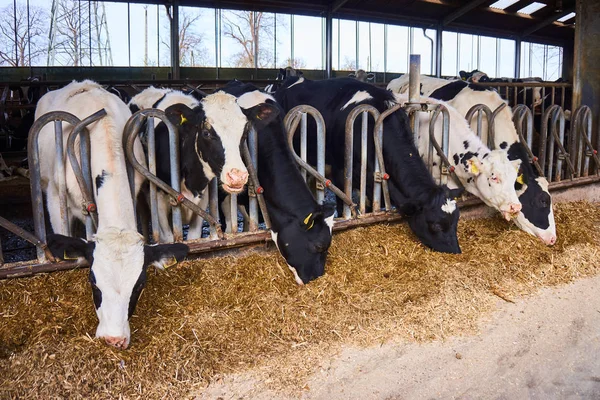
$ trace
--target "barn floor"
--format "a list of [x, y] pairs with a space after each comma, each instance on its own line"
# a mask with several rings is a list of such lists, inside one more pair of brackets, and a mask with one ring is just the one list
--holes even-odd
[[[600, 205], [578, 202], [555, 206], [559, 240], [551, 248], [497, 218], [459, 222], [459, 234], [463, 255], [436, 254], [416, 244], [405, 224], [360, 228], [335, 235], [326, 276], [304, 287], [297, 287], [280, 256], [273, 251], [240, 256], [193, 260], [151, 277], [132, 320], [132, 345], [127, 351], [116, 351], [93, 339], [96, 323], [86, 269], [0, 282], [0, 398], [186, 398], [198, 396], [206, 398], [374, 398], [487, 397], [477, 389], [511, 387], [545, 388], [546, 379], [567, 390], [579, 388], [570, 377], [577, 376], [586, 388], [596, 386], [600, 372], [570, 361], [578, 350], [582, 359], [598, 353], [598, 319], [597, 278], [582, 292], [544, 292], [547, 298], [531, 309], [520, 296], [574, 281], [581, 286], [600, 271], [597, 255], [600, 250]], [[479, 373], [484, 361], [499, 378], [494, 381]], [[570, 299], [570, 307], [547, 301]], [[482, 324], [500, 306], [500, 316]], [[542, 374], [546, 365], [553, 375]], [[533, 364], [520, 363], [529, 357]], [[518, 392], [507, 392], [508, 399]]]

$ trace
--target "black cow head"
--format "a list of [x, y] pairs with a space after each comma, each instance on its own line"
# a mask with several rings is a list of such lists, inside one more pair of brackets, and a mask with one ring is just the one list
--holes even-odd
[[459, 73], [461, 80], [473, 83], [483, 82], [487, 82], [491, 81], [487, 74], [476, 69], [470, 72], [462, 71], [462, 69]]
[[303, 285], [323, 275], [325, 271], [325, 267], [328, 250], [331, 244], [334, 210], [333, 206], [324, 205], [314, 212], [297, 219], [291, 219], [277, 232], [271, 231], [273, 241], [277, 246], [279, 251], [286, 260], [289, 268], [294, 274], [297, 283]]
[[422, 243], [434, 250], [441, 252], [459, 254], [461, 252], [457, 237], [457, 225], [459, 217], [459, 210], [456, 203], [457, 199], [465, 189], [449, 189], [444, 185], [433, 189], [430, 193], [426, 194], [426, 198], [421, 199], [416, 204], [424, 204], [418, 207], [413, 205], [400, 207], [402, 213], [407, 217], [410, 228], [415, 233]]
[[143, 239], [137, 232], [112, 228], [105, 228], [96, 234], [94, 241], [88, 242], [82, 239], [55, 234], [48, 235], [47, 246], [55, 257], [68, 260], [86, 260], [91, 267], [89, 277], [95, 307], [99, 322], [96, 332], [96, 337], [104, 338], [107, 344], [122, 349], [126, 349], [130, 342], [130, 333], [129, 320], [133, 313], [140, 295], [146, 283], [147, 267], [153, 265], [159, 268], [166, 268], [184, 259], [190, 249], [185, 244], [174, 244], [150, 246], [143, 245]]

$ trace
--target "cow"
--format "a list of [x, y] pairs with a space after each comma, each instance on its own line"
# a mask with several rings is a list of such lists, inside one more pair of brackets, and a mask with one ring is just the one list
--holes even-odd
[[[556, 241], [556, 230], [551, 198], [548, 188], [548, 182], [544, 176], [540, 176], [530, 162], [525, 146], [520, 141], [512, 120], [512, 115], [510, 107], [506, 107], [496, 115], [494, 143], [495, 147], [507, 151], [510, 160], [520, 159], [522, 161], [515, 186], [522, 208], [518, 217], [514, 220], [518, 227], [526, 232], [539, 238], [547, 245], [553, 245]], [[445, 101], [459, 111], [464, 116], [471, 107], [477, 104], [484, 104], [493, 110], [505, 103], [495, 90], [475, 84], [458, 81], [449, 82], [442, 79], [433, 78], [422, 75], [421, 78], [423, 95]], [[391, 81], [388, 85], [388, 89], [398, 93], [406, 91], [408, 87], [408, 74]], [[484, 118], [482, 130], [487, 131], [487, 123]]]
[[[117, 97], [109, 93], [96, 83], [87, 80], [82, 82], [72, 82], [63, 88], [48, 93], [40, 99], [36, 112], [36, 119], [51, 111], [66, 111], [82, 119], [103, 108], [107, 114], [104, 118], [88, 126], [91, 151], [91, 168], [94, 199], [98, 214], [98, 230], [91, 241], [64, 235], [61, 225], [61, 212], [59, 203], [53, 125], [48, 123], [41, 131], [39, 137], [39, 167], [53, 234], [48, 235], [47, 246], [55, 257], [86, 262], [91, 266], [89, 276], [95, 308], [99, 322], [95, 337], [104, 338], [107, 344], [125, 350], [130, 342], [130, 329], [129, 322], [146, 281], [147, 269], [151, 264], [161, 269], [182, 260], [188, 254], [188, 247], [183, 244], [148, 246], [144, 244], [142, 236], [137, 232], [137, 225], [126, 170], [124, 150], [122, 146], [123, 128], [131, 114], [126, 105]], [[77, 219], [83, 221], [81, 206], [83, 198], [72, 169], [67, 162], [66, 177], [68, 212], [71, 220]], [[65, 146], [73, 127], [63, 123], [63, 133]], [[136, 143], [135, 151], [140, 158], [144, 157], [140, 143]], [[137, 175], [135, 188], [139, 191], [142, 181], [141, 177]]]
[[[221, 91], [207, 96], [200, 100], [176, 90], [150, 87], [137, 95], [130, 101], [130, 109], [134, 112], [139, 109], [156, 108], [164, 111], [179, 133], [181, 192], [202, 209], [206, 209], [209, 200], [207, 193], [208, 183], [217, 176], [221, 188], [228, 193], [235, 194], [242, 192], [248, 178], [248, 173], [240, 154], [240, 144], [246, 137], [249, 121], [236, 103], [236, 97]], [[170, 184], [170, 165], [168, 133], [166, 125], [155, 120], [157, 177]], [[159, 220], [161, 241], [173, 241], [173, 233], [168, 219], [171, 208], [168, 196], [159, 190]], [[203, 219], [185, 207], [182, 212], [183, 223], [189, 223], [188, 240], [201, 238]]]
[[375, 74], [373, 73], [368, 73], [364, 70], [359, 68], [356, 72], [352, 73], [351, 73], [347, 76], [357, 79], [358, 81], [365, 82], [373, 82], [375, 78]]
[[[406, 113], [401, 109], [387, 117], [383, 125], [383, 154], [386, 171], [389, 175], [388, 185], [391, 199], [401, 215], [406, 217], [410, 227], [423, 244], [437, 251], [451, 253], [461, 253], [456, 232], [459, 213], [455, 198], [459, 196], [463, 189], [448, 189], [446, 185], [440, 186], [436, 185], [430, 173], [418, 154], [409, 125]], [[286, 112], [298, 105], [307, 104], [316, 108], [323, 116], [327, 129], [326, 146], [326, 162], [331, 166], [333, 173], [332, 179], [336, 185], [343, 186], [344, 145], [346, 119], [353, 107], [359, 104], [370, 104], [382, 112], [397, 103], [393, 94], [369, 84], [350, 78], [341, 78], [318, 81], [312, 81], [296, 77], [287, 79], [274, 97]], [[360, 179], [360, 122], [358, 118], [355, 123], [354, 148], [353, 158], [354, 164], [353, 179], [356, 187]], [[368, 184], [372, 189], [374, 169], [372, 127], [371, 123], [369, 146], [369, 155], [367, 170]], [[309, 140], [314, 141], [314, 131], [310, 131]]]
[[[458, 111], [448, 104], [433, 98], [424, 98], [420, 100], [433, 104], [441, 104], [447, 108], [449, 115], [449, 150], [448, 159], [459, 181], [450, 180], [448, 187], [455, 188], [461, 183], [466, 190], [479, 198], [487, 205], [496, 209], [509, 221], [518, 215], [521, 207], [514, 185], [521, 162], [520, 159], [510, 161], [505, 150], [490, 150], [472, 130], [464, 118]], [[441, 159], [434, 150], [432, 160], [428, 159], [430, 142], [429, 137], [430, 116], [426, 113], [419, 113], [419, 125], [418, 140], [419, 152], [424, 160], [432, 167], [434, 178], [439, 179]], [[441, 114], [436, 121], [435, 130], [436, 141], [441, 145], [442, 141], [442, 119]], [[395, 96], [398, 102], [404, 104], [409, 102], [408, 94], [399, 94]]]
[[[284, 257], [298, 284], [303, 285], [323, 275], [325, 271], [326, 259], [332, 236], [334, 206], [322, 205], [317, 203], [304, 181], [287, 142], [285, 129], [283, 125], [284, 112], [271, 95], [261, 92], [253, 85], [235, 81], [229, 83], [223, 90], [238, 97], [238, 105], [249, 118], [256, 114], [257, 118], [252, 118], [258, 141], [258, 158], [257, 175], [264, 192], [264, 198], [271, 222], [271, 236], [280, 253]], [[247, 204], [248, 196], [238, 198], [238, 205]], [[269, 119], [264, 113], [269, 113]]]
[[296, 69], [290, 66], [285, 68], [280, 68], [276, 77], [277, 83], [267, 85], [264, 90], [265, 92], [270, 94], [274, 94], [280, 86], [283, 81], [290, 77], [303, 77], [302, 71]]

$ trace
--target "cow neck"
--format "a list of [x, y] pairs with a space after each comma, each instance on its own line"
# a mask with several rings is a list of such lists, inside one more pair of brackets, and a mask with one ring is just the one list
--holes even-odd
[[[132, 200], [126, 168], [124, 150], [122, 146], [122, 139], [120, 135], [104, 135], [104, 132], [119, 132], [118, 128], [108, 116], [96, 123], [90, 134], [91, 156], [91, 170], [93, 179], [99, 176], [103, 176], [101, 188], [96, 188], [95, 199], [98, 211], [98, 230], [104, 227], [114, 227], [124, 229], [137, 230]], [[102, 131], [94, 133], [95, 130]]]
[[258, 133], [258, 152], [259, 156], [258, 171], [259, 182], [264, 189], [264, 196], [271, 219], [277, 224], [284, 224], [290, 217], [302, 219], [308, 214], [317, 210], [318, 204], [308, 189], [302, 177], [284, 137], [282, 123], [278, 121], [266, 127]]
[[390, 179], [397, 190], [391, 191], [392, 200], [397, 206], [407, 203], [422, 203], [428, 194], [437, 188], [436, 184], [421, 158], [415, 145], [411, 130], [408, 123], [408, 119], [405, 113], [398, 111], [385, 119], [383, 129], [383, 152], [385, 167]]

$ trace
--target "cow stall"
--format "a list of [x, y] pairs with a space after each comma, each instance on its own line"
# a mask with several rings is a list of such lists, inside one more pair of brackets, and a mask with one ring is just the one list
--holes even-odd
[[[353, 168], [351, 156], [346, 157], [345, 172], [346, 180], [343, 188], [336, 187], [325, 175], [325, 128], [322, 116], [313, 108], [305, 106], [289, 111], [285, 119], [289, 145], [293, 148], [294, 135], [300, 134], [300, 154], [293, 153], [306, 179], [310, 176], [315, 182], [316, 199], [321, 203], [328, 197], [337, 196], [344, 203], [343, 212], [335, 219], [334, 230], [338, 231], [357, 226], [400, 220], [399, 216], [391, 206], [387, 184], [388, 175], [383, 164], [381, 127], [385, 118], [402, 108], [411, 116], [414, 131], [418, 131], [416, 113], [430, 114], [430, 148], [426, 157], [431, 157], [434, 151], [443, 161], [439, 166], [440, 183], [445, 183], [455, 170], [448, 159], [449, 116], [443, 105], [421, 103], [416, 92], [412, 90], [409, 103], [395, 106], [382, 113], [370, 106], [358, 105], [349, 115], [346, 125], [346, 154], [352, 154], [352, 139], [355, 119], [361, 118], [361, 183], [359, 187], [352, 187], [351, 172]], [[135, 170], [149, 180], [149, 211], [145, 216], [138, 212], [141, 230], [148, 230], [148, 238], [155, 243], [159, 243], [156, 204], [157, 189], [166, 192], [171, 197], [172, 221], [176, 241], [184, 241], [184, 228], [181, 222], [180, 211], [183, 206], [205, 219], [208, 228], [201, 239], [186, 242], [194, 255], [268, 242], [269, 217], [262, 196], [262, 188], [256, 174], [257, 157], [255, 132], [251, 132], [243, 150], [244, 160], [250, 172], [250, 179], [248, 187], [249, 205], [244, 224], [238, 225], [238, 208], [235, 194], [231, 198], [226, 215], [230, 216], [227, 232], [223, 233], [219, 222], [220, 208], [215, 180], [210, 185], [210, 204], [208, 210], [201, 210], [184, 197], [179, 186], [178, 168], [172, 168], [171, 187], [156, 177], [155, 151], [153, 147], [154, 123], [145, 124], [146, 130], [142, 132], [143, 121], [156, 118], [166, 123], [171, 143], [171, 166], [179, 165], [176, 129], [169, 123], [162, 111], [147, 108], [133, 115], [126, 126], [124, 137], [130, 178]], [[31, 261], [4, 264], [0, 269], [0, 277], [19, 277], [41, 272], [73, 268], [80, 265], [75, 262], [50, 263], [53, 259], [45, 247], [46, 226], [43, 199], [37, 164], [37, 136], [43, 125], [54, 122], [57, 160], [67, 159], [74, 170], [86, 199], [81, 206], [87, 217], [85, 236], [90, 239], [93, 234], [96, 209], [93, 199], [89, 171], [89, 147], [85, 126], [102, 118], [104, 114], [100, 111], [82, 121], [65, 113], [47, 113], [35, 123], [30, 132], [29, 153], [31, 168], [31, 190], [35, 235], [27, 233], [4, 219], [0, 220], [2, 226], [36, 246], [37, 258]], [[513, 120], [521, 141], [525, 144], [531, 161], [540, 174], [547, 177], [551, 189], [582, 185], [598, 181], [600, 161], [592, 143], [591, 112], [585, 105], [573, 112], [572, 129], [567, 133], [562, 109], [555, 105], [545, 110], [541, 138], [538, 145], [533, 144], [533, 115], [530, 108], [523, 105], [513, 108]], [[484, 141], [493, 144], [494, 118], [505, 105], [493, 110], [478, 104], [470, 110], [466, 117], [470, 121], [475, 118], [478, 134]], [[366, 194], [367, 124], [369, 117], [374, 123], [373, 136], [376, 162], [373, 193]], [[309, 120], [316, 125], [318, 134], [317, 147], [318, 158], [315, 166], [309, 165], [307, 159], [307, 128]], [[136, 160], [132, 150], [133, 142], [140, 136], [148, 143], [149, 164], [145, 165]], [[63, 152], [61, 120], [75, 127], [67, 141], [66, 156]], [[443, 131], [441, 144], [434, 139], [433, 127], [438, 118], [442, 118]], [[63, 181], [61, 192], [64, 228], [69, 230]], [[478, 199], [464, 196], [462, 205], [478, 204]], [[481, 128], [483, 119], [488, 121], [486, 133]], [[264, 218], [265, 224], [259, 224], [259, 209]], [[75, 143], [79, 137], [79, 150], [75, 151]], [[373, 200], [367, 205], [367, 196]]]

